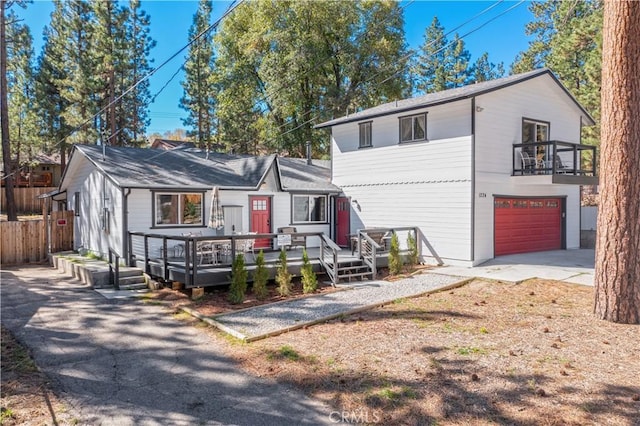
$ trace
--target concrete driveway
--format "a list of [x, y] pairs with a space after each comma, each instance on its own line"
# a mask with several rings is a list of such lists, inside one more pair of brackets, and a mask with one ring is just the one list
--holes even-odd
[[1, 317], [3, 325], [12, 331], [17, 338], [31, 349], [36, 362], [52, 381], [58, 394], [71, 405], [81, 424], [122, 425], [166, 425], [223, 424], [246, 425], [332, 424], [332, 409], [282, 385], [250, 376], [242, 372], [206, 334], [171, 317], [164, 308], [132, 299], [109, 300], [75, 280], [69, 278], [46, 266], [17, 268], [1, 271]]
[[561, 250], [501, 256], [473, 268], [446, 266], [432, 271], [438, 273], [470, 277], [479, 277], [512, 282], [518, 282], [533, 278], [551, 279], [572, 283], [593, 286], [594, 278], [594, 267], [595, 253], [593, 249], [574, 249], [570, 250]]

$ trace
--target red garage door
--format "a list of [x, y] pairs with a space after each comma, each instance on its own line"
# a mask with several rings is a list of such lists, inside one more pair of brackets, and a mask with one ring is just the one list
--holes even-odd
[[557, 198], [495, 198], [494, 203], [495, 224], [494, 239], [495, 256], [510, 254], [562, 249], [562, 200]]

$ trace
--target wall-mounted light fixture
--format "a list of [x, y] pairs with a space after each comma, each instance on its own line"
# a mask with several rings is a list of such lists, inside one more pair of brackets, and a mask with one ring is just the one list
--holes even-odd
[[484, 108], [480, 106], [476, 106], [475, 110], [477, 111], [475, 112], [481, 112], [485, 109]]
[[359, 211], [361, 211], [361, 206], [359, 204], [357, 199], [352, 199], [352, 201], [351, 201], [354, 207], [355, 208]]

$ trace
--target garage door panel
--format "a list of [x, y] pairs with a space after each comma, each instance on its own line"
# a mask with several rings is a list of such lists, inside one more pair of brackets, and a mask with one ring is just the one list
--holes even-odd
[[559, 249], [561, 248], [562, 224], [561, 199], [547, 199], [533, 198], [529, 199], [515, 198], [496, 198], [494, 202], [494, 250], [496, 256], [510, 254]]

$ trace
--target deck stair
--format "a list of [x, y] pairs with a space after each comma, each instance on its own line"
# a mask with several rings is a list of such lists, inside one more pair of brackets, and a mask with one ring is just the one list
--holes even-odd
[[[360, 259], [355, 258], [341, 260], [338, 261], [337, 275], [338, 281], [345, 281], [350, 282], [353, 280], [358, 280], [373, 279], [373, 275], [371, 269]], [[332, 267], [333, 264], [331, 259], [327, 259], [327, 264]]]
[[147, 283], [144, 275], [142, 270], [138, 268], [120, 268], [119, 273], [119, 290], [138, 290], [147, 289]]

